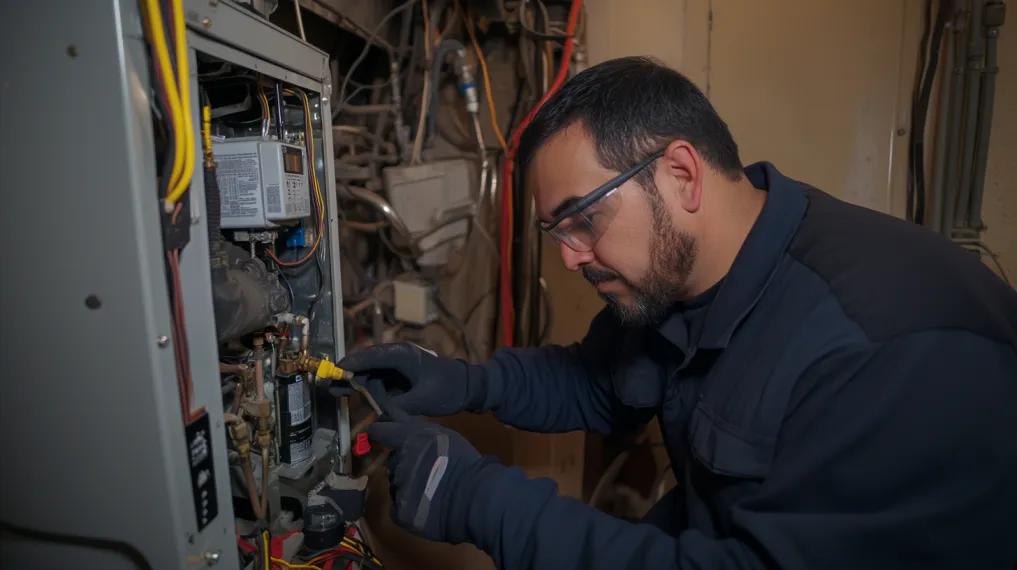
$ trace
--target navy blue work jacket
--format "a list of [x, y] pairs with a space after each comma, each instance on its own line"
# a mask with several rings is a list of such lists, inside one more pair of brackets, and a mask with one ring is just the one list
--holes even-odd
[[692, 568], [1014, 568], [1017, 561], [1017, 295], [971, 253], [922, 228], [842, 201], [782, 175], [769, 163], [758, 163], [745, 169], [754, 186], [769, 191], [764, 208], [693, 335], [680, 309], [655, 328], [625, 328], [606, 310], [595, 318], [585, 339], [572, 346], [501, 350], [484, 367], [488, 380], [487, 408], [508, 424], [542, 433], [581, 430], [610, 433], [658, 419], [679, 485], [638, 524], [617, 519], [559, 495], [551, 481], [527, 479], [518, 469], [505, 469], [482, 483], [468, 514], [468, 539], [491, 554], [500, 567], [565, 569]]

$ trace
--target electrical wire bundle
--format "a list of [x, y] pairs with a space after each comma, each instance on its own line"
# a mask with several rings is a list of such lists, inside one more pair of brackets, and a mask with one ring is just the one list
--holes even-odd
[[559, 68], [550, 87], [533, 107], [528, 112], [512, 133], [502, 163], [501, 181], [502, 185], [499, 253], [500, 257], [499, 286], [499, 319], [501, 344], [505, 346], [513, 346], [515, 337], [515, 302], [513, 296], [513, 267], [514, 205], [515, 200], [513, 179], [516, 155], [521, 136], [539, 110], [561, 87], [567, 78], [574, 47], [574, 42], [583, 0], [572, 0], [570, 7]]
[[[258, 533], [256, 546], [250, 542], [238, 536], [237, 543], [240, 550], [251, 556], [256, 556], [256, 567], [260, 570], [333, 570], [338, 562], [343, 570], [353, 570], [357, 568], [368, 570], [382, 570], [384, 566], [365, 541], [361, 539], [356, 525], [350, 525], [338, 545], [333, 548], [302, 557], [300, 561], [290, 561], [273, 555], [272, 537], [268, 530], [263, 529]], [[291, 531], [281, 538], [285, 538], [297, 531]]]
[[184, 196], [190, 186], [195, 160], [195, 140], [191, 111], [190, 84], [185, 25], [181, 0], [171, 0], [164, 5], [156, 0], [142, 0], [141, 4], [145, 35], [151, 51], [155, 78], [154, 86], [165, 122], [169, 141], [159, 188], [164, 210], [162, 220], [171, 311], [172, 339], [179, 395], [184, 423], [189, 424], [202, 415], [204, 410], [192, 410], [193, 389], [180, 278], [180, 254], [188, 239], [189, 219], [181, 219]]
[[[463, 287], [458, 266], [436, 273], [415, 263], [426, 251], [418, 249], [422, 234], [409, 234], [394, 208], [383, 199], [381, 167], [422, 165], [431, 160], [462, 158], [479, 161], [480, 181], [470, 216], [469, 245], [474, 234], [490, 245], [489, 265], [473, 265], [470, 271], [486, 271], [487, 287], [467, 292], [466, 301], [457, 306], [447, 300], [437, 308], [454, 329], [471, 339], [484, 334], [483, 350], [462, 347], [482, 358], [500, 332], [502, 344], [540, 344], [549, 332], [551, 318], [545, 281], [540, 278], [540, 237], [531, 222], [536, 216], [531, 192], [514, 192], [514, 166], [519, 138], [539, 108], [559, 89], [569, 75], [583, 25], [581, 0], [566, 4], [567, 14], [538, 0], [514, 3], [511, 9], [499, 2], [500, 17], [491, 20], [481, 19], [481, 7], [457, 0], [409, 0], [396, 5], [367, 37], [363, 49], [343, 72], [332, 115], [343, 120], [332, 128], [350, 139], [347, 146], [336, 144], [341, 153], [336, 163], [347, 167], [336, 173], [345, 198], [360, 205], [368, 217], [357, 216], [358, 205], [344, 208], [354, 215], [344, 222], [345, 252], [361, 252], [344, 257], [351, 283], [343, 298], [350, 311], [347, 317], [364, 316], [363, 335], [350, 331], [354, 343], [377, 342], [381, 330], [393, 334], [397, 327], [383, 312], [391, 302], [372, 293], [399, 274], [412, 273], [431, 283], [440, 278], [452, 291]], [[514, 63], [518, 88], [505, 125], [499, 118], [490, 66], [482, 48], [482, 39], [513, 47], [515, 41], [518, 37], [519, 56]], [[447, 65], [453, 70], [464, 105], [455, 113], [440, 101], [442, 68]], [[376, 64], [374, 81], [363, 82], [372, 72], [360, 69], [373, 44], [388, 53], [388, 73]], [[398, 14], [402, 14], [399, 40], [389, 43], [379, 38], [379, 32]], [[481, 93], [495, 146], [485, 146], [481, 112], [475, 94]], [[472, 318], [485, 306], [497, 315], [497, 322], [475, 323]], [[478, 85], [473, 85], [471, 64], [465, 56], [471, 50], [478, 69]], [[415, 341], [413, 329], [402, 328], [399, 337]], [[445, 119], [458, 133], [442, 130]], [[368, 88], [371, 94], [354, 101], [359, 93]], [[437, 134], [449, 145], [433, 144]], [[496, 239], [487, 228], [496, 228], [501, 232]], [[426, 159], [422, 153], [426, 147], [432, 152]], [[374, 318], [365, 308], [374, 306]], [[463, 250], [463, 260], [473, 255]], [[387, 103], [385, 89], [392, 90]]]
[[[939, 67], [941, 50], [947, 24], [953, 13], [953, 0], [927, 0], [926, 26], [923, 34], [912, 98], [911, 123], [908, 158], [909, 162], [908, 169], [906, 215], [907, 219], [919, 224], [925, 223], [927, 197], [925, 175], [925, 132], [933, 83]], [[933, 21], [933, 8], [938, 3], [938, 10]]]
[[[352, 526], [351, 529], [337, 547], [315, 556], [307, 562], [307, 566], [322, 570], [330, 570], [335, 562], [346, 563], [345, 569], [350, 569], [354, 566], [368, 570], [381, 570], [384, 566], [365, 542], [356, 537]], [[296, 565], [292, 565], [287, 568], [300, 568]]]

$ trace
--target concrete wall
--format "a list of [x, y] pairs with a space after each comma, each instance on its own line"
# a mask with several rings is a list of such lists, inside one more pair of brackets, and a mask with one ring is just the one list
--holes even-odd
[[[913, 74], [921, 32], [923, 1], [917, 0], [693, 0], [587, 0], [587, 45], [591, 64], [622, 55], [649, 54], [682, 71], [705, 90], [731, 128], [746, 163], [767, 159], [790, 176], [809, 182], [845, 200], [900, 216], [904, 211], [906, 152]], [[1011, 13], [1000, 35], [1000, 68], [985, 194], [986, 243], [998, 252], [1008, 273], [1017, 279], [1017, 178], [1010, 173], [1017, 156], [1017, 14]], [[581, 278], [562, 269], [557, 249], [545, 243], [544, 269], [554, 298], [555, 318], [551, 341], [567, 342], [580, 337], [601, 303]]]

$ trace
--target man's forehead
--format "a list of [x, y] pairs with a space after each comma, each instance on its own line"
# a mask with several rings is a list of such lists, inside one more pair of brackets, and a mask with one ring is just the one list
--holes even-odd
[[585, 128], [578, 123], [563, 130], [547, 140], [536, 152], [526, 174], [528, 184], [534, 191], [539, 216], [545, 221], [554, 217], [556, 211], [561, 211], [571, 203], [591, 191], [602, 182], [610, 178], [613, 173], [599, 164], [595, 147]]

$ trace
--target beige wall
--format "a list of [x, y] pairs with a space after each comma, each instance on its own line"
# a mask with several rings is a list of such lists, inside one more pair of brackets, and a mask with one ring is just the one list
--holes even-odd
[[[922, 0], [637, 0], [587, 0], [587, 45], [591, 64], [622, 55], [650, 54], [684, 72], [705, 91], [731, 128], [746, 163], [767, 159], [787, 174], [810, 183], [851, 202], [898, 215], [903, 215], [911, 88], [921, 29]], [[999, 253], [1007, 272], [1017, 279], [1017, 177], [1010, 173], [1017, 158], [1017, 19], [1011, 15], [1001, 33], [999, 75], [985, 195], [986, 242]], [[544, 269], [554, 298], [555, 320], [551, 340], [564, 343], [579, 338], [601, 304], [582, 279], [563, 270], [557, 250], [545, 243]]]

